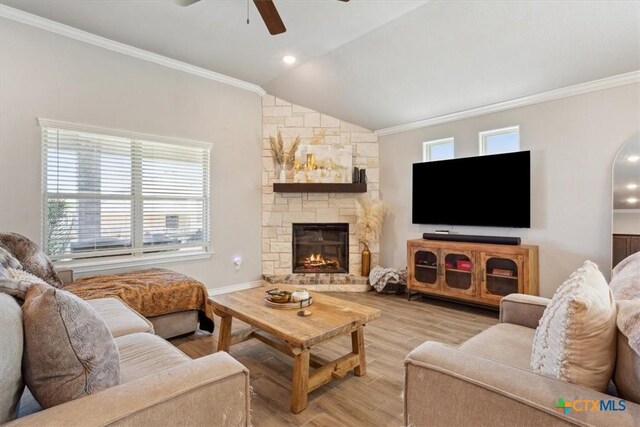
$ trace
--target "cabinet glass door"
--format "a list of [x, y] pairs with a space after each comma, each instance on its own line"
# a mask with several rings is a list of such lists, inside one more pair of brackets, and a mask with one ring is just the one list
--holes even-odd
[[416, 251], [414, 256], [415, 274], [415, 279], [422, 284], [431, 287], [437, 287], [438, 277], [438, 257], [436, 252], [424, 249]]
[[492, 254], [484, 253], [482, 257], [482, 274], [483, 278], [482, 282], [481, 297], [498, 301], [503, 297], [509, 294], [521, 292], [522, 286], [522, 264], [523, 266], [522, 256], [515, 256]]
[[472, 252], [459, 251], [457, 252], [451, 252], [443, 251], [444, 267], [444, 275], [443, 288], [448, 291], [460, 293], [471, 294], [475, 293], [474, 266], [475, 258]]

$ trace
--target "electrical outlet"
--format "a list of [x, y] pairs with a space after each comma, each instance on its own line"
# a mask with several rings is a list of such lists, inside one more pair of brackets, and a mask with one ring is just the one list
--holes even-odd
[[242, 264], [242, 259], [239, 257], [235, 257], [233, 261], [235, 270], [240, 270], [240, 268]]

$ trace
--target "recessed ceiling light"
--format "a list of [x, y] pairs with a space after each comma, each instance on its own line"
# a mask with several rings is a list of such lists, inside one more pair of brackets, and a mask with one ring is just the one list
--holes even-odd
[[638, 188], [638, 184], [634, 183], [630, 183], [625, 187], [630, 190], [634, 190]]
[[636, 155], [632, 155], [627, 157], [627, 160], [631, 162], [638, 162], [636, 161], [640, 160], [640, 156]]
[[627, 203], [632, 204], [636, 204], [638, 201], [638, 199], [634, 197], [630, 197], [626, 199]]
[[294, 56], [290, 55], [287, 55], [282, 58], [283, 62], [284, 62], [289, 65], [293, 64], [296, 62], [296, 58]]

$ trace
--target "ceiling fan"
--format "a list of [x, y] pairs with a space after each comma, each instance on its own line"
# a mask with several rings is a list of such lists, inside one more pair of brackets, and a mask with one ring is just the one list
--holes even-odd
[[[253, 0], [253, 1], [265, 24], [271, 35], [277, 35], [286, 32], [286, 29], [273, 1], [274, 0]], [[202, 0], [173, 0], [178, 4], [186, 7]], [[347, 2], [350, 0], [338, 0], [343, 2]]]

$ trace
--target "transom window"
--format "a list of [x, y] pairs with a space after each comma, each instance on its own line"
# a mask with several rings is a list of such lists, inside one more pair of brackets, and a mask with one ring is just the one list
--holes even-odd
[[451, 138], [447, 138], [423, 142], [423, 162], [440, 160], [453, 159], [454, 157], [454, 150], [455, 146], [453, 137], [449, 137]]
[[64, 260], [127, 255], [135, 257], [151, 253], [184, 252], [202, 253], [207, 251], [210, 243], [210, 144], [98, 129], [94, 130], [76, 125], [52, 122], [41, 119], [43, 158], [43, 246], [52, 260]]
[[515, 152], [519, 151], [520, 147], [519, 142], [519, 126], [510, 127], [486, 131], [479, 132], [480, 154], [483, 155], [498, 154], [502, 153]]

